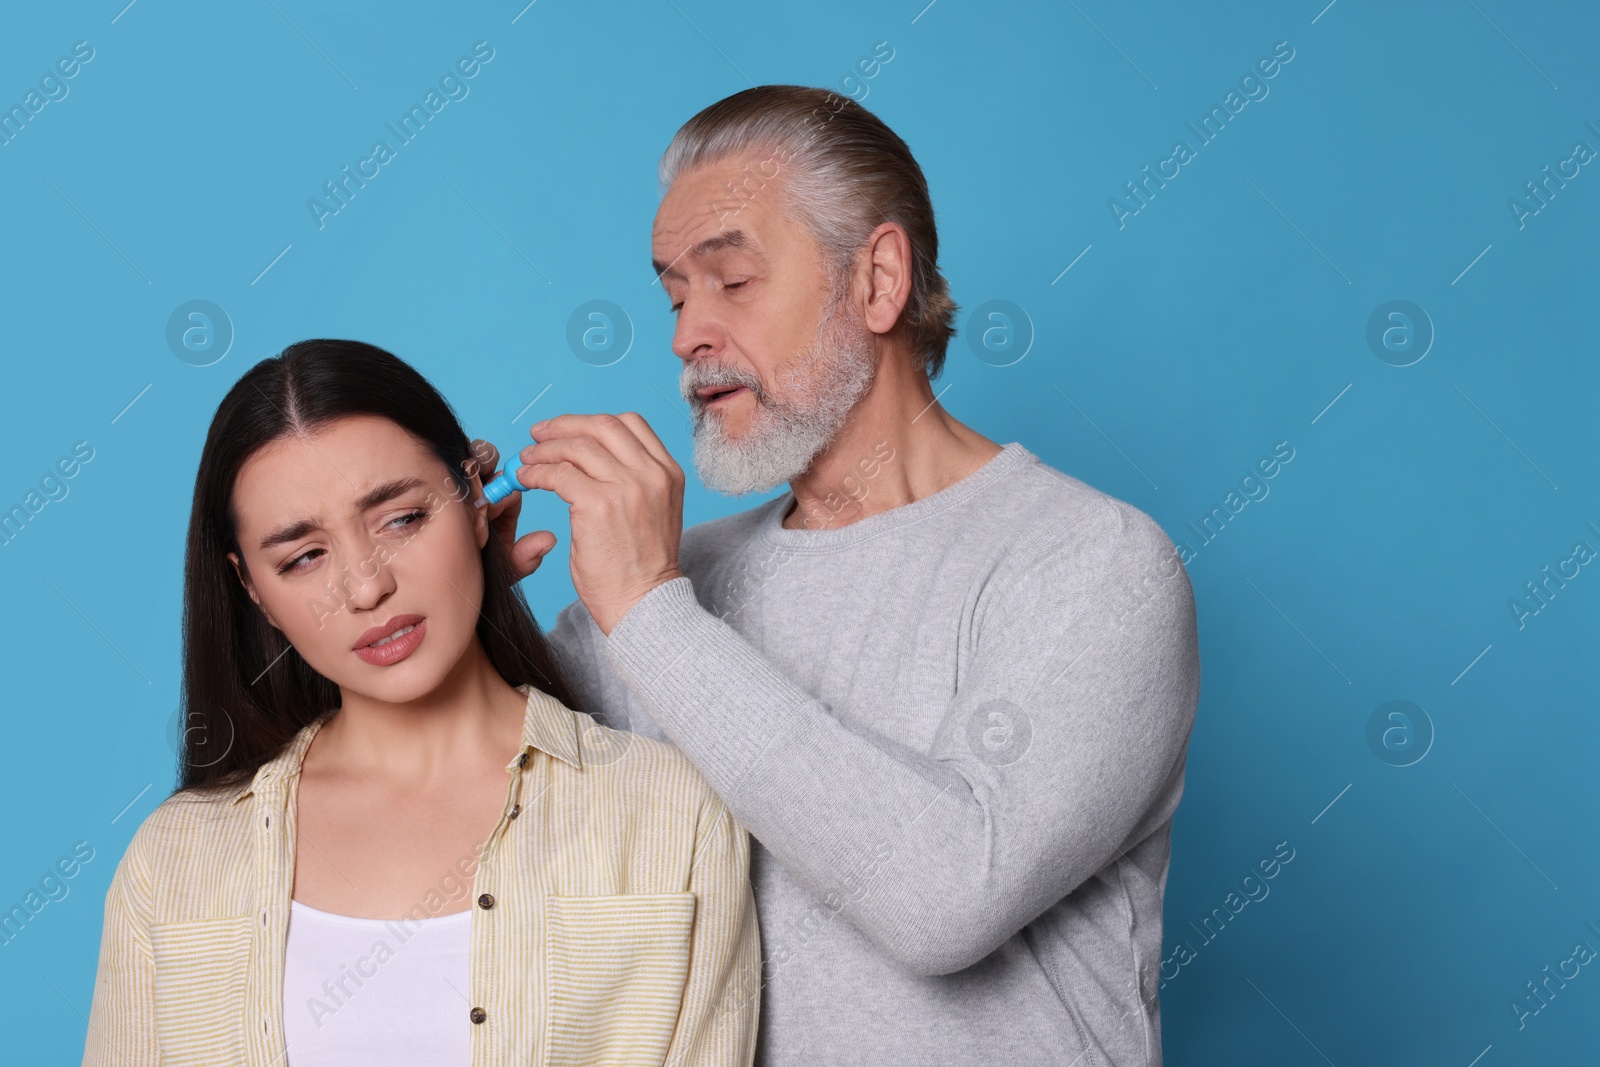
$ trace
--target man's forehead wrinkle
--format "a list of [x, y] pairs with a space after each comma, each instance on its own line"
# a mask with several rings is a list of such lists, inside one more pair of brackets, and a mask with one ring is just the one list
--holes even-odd
[[[658, 282], [669, 274], [677, 276], [681, 273], [674, 269], [675, 265], [686, 256], [712, 253], [727, 248], [739, 248], [755, 255], [761, 255], [760, 246], [748, 232], [736, 227], [729, 227], [719, 215], [716, 221], [716, 230], [701, 237], [702, 228], [699, 224], [705, 220], [703, 215], [694, 226], [662, 232], [662, 237], [681, 235], [687, 230], [691, 235], [681, 242], [673, 242], [668, 246], [680, 249], [671, 261], [662, 267], [659, 260], [653, 258], [653, 266], [656, 270]], [[709, 208], [705, 215], [712, 214]]]
[[[656, 270], [657, 282], [670, 273], [675, 276], [679, 273], [674, 269], [676, 265], [684, 256], [688, 255], [693, 246], [689, 243], [673, 241], [669, 246], [679, 249], [670, 261], [663, 266], [658, 259], [653, 258], [653, 265]], [[675, 236], [682, 233], [682, 230], [674, 230], [670, 232]]]
[[[707, 202], [693, 211], [680, 226], [670, 227], [658, 226], [657, 233], [660, 238], [681, 247], [690, 247], [714, 233], [720, 233], [727, 229], [723, 221], [726, 212], [720, 211], [714, 203]], [[715, 225], [708, 226], [708, 222]]]
[[[670, 237], [680, 234], [684, 228], [695, 225], [710, 208], [706, 203], [706, 198], [683, 192], [681, 186], [674, 186], [665, 197], [657, 215], [655, 229], [658, 234]], [[683, 224], [675, 227], [669, 223], [676, 218], [683, 218]]]
[[703, 216], [692, 216], [681, 226], [674, 227], [665, 225], [664, 219], [658, 218], [652, 244], [666, 244], [662, 252], [671, 251], [675, 253], [670, 261], [663, 266], [660, 259], [653, 256], [652, 264], [656, 271], [657, 283], [670, 272], [674, 273], [673, 268], [680, 259], [689, 252], [692, 242], [684, 238], [684, 234], [698, 228], [703, 220]]

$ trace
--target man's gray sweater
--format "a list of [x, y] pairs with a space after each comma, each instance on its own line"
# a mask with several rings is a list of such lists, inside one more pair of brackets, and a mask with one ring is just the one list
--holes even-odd
[[1166, 533], [1143, 512], [1057, 470], [1014, 441], [972, 474], [929, 496], [835, 529], [783, 529], [793, 493], [683, 531], [679, 577], [651, 590], [606, 637], [579, 600], [563, 610], [549, 636], [585, 710], [604, 723], [672, 742], [693, 761], [752, 837], [751, 872], [763, 944], [762, 974], [743, 976], [731, 996], [761, 996], [757, 1063], [772, 1067], [1077, 1064], [1081, 1067], [1160, 1066], [1158, 990], [1171, 821], [1180, 798], [1200, 676], [1191, 584]]

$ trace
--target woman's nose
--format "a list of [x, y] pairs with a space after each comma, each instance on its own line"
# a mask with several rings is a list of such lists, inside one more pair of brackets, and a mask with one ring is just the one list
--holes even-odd
[[382, 602], [395, 587], [395, 580], [392, 569], [388, 564], [387, 554], [378, 552], [378, 545], [368, 545], [360, 556], [342, 564], [342, 584], [346, 599], [353, 609], [362, 610], [370, 609]]

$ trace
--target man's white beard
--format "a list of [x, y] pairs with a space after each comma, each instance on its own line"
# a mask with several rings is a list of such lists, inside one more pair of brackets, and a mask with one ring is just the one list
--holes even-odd
[[[846, 301], [833, 299], [825, 310], [815, 342], [780, 374], [775, 396], [767, 393], [753, 376], [688, 364], [680, 386], [691, 406], [699, 404], [694, 421], [694, 465], [704, 484], [727, 495], [764, 491], [802, 475], [833, 440], [873, 381], [875, 369], [871, 332], [845, 314]], [[705, 386], [725, 383], [749, 386], [756, 406], [744, 435], [731, 438], [724, 433], [721, 414], [706, 411], [694, 390]]]

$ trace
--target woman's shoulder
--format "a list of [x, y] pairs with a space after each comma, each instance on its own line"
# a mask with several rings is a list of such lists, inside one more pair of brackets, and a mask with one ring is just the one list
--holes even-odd
[[655, 805], [667, 800], [694, 816], [697, 821], [708, 815], [720, 816], [722, 802], [693, 762], [675, 744], [646, 735], [604, 725], [586, 712], [573, 710], [578, 726], [580, 764], [584, 775], [593, 775], [597, 784], [641, 805]]
[[147, 815], [135, 831], [128, 850], [139, 850], [149, 862], [181, 860], [184, 855], [202, 852], [214, 854], [220, 847], [246, 839], [251, 825], [250, 782], [236, 784], [180, 789], [168, 796]]

